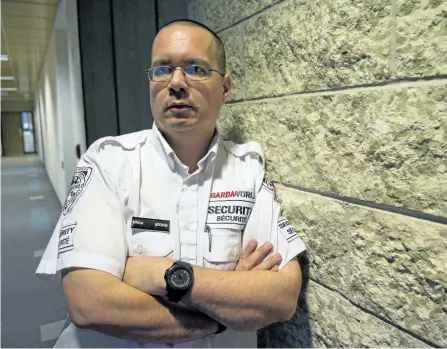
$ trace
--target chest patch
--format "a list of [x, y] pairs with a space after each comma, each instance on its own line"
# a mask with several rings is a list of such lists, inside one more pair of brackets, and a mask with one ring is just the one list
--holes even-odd
[[208, 209], [208, 213], [207, 224], [212, 228], [239, 229], [240, 230], [244, 229], [254, 205], [255, 201], [255, 194], [253, 190], [239, 189], [241, 190], [220, 191], [212, 192], [210, 195], [210, 199]]

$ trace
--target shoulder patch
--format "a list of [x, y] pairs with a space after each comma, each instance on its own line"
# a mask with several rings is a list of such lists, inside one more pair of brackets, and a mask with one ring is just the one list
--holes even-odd
[[288, 243], [289, 243], [299, 238], [299, 237], [296, 231], [290, 224], [286, 218], [282, 217], [280, 217], [278, 221], [278, 227], [284, 236]]
[[278, 199], [276, 189], [272, 180], [271, 180], [266, 176], [264, 176], [262, 184], [262, 187], [272, 194], [274, 196], [274, 200], [280, 203], [280, 200]]
[[77, 223], [73, 223], [75, 224], [71, 224], [63, 226], [62, 225], [60, 232], [59, 231], [59, 236], [58, 253], [59, 255], [66, 252], [73, 250], [74, 246], [73, 243], [73, 239], [74, 233], [76, 229]]
[[262, 186], [272, 193], [275, 194], [276, 194], [276, 189], [273, 183], [269, 178], [265, 176], [263, 180]]
[[65, 216], [70, 212], [72, 208], [84, 191], [86, 187], [90, 181], [92, 177], [92, 167], [77, 167], [71, 183], [67, 198], [63, 206], [62, 210], [62, 214]]

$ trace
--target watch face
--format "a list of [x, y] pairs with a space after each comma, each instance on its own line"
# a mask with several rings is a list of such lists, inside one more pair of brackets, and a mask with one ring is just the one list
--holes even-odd
[[189, 286], [191, 279], [191, 278], [188, 272], [184, 269], [179, 268], [179, 269], [174, 270], [172, 274], [171, 275], [170, 280], [173, 286], [180, 289], [184, 288]]

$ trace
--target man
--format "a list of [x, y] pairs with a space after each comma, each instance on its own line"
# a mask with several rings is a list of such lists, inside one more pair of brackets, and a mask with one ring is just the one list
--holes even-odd
[[256, 330], [274, 322], [289, 320], [294, 313], [301, 284], [301, 272], [296, 256], [304, 250], [304, 245], [286, 219], [281, 217], [273, 186], [264, 176], [263, 152], [257, 142], [238, 145], [221, 139], [215, 128], [220, 109], [231, 91], [231, 79], [225, 72], [225, 53], [221, 41], [211, 30], [196, 22], [182, 20], [171, 22], [159, 31], [153, 43], [152, 62], [149, 71], [151, 108], [155, 121], [152, 129], [126, 135], [101, 139], [94, 143], [80, 161], [59, 221], [37, 271], [41, 277], [62, 272], [62, 285], [72, 323], [62, 333], [56, 346], [81, 347], [256, 347]]

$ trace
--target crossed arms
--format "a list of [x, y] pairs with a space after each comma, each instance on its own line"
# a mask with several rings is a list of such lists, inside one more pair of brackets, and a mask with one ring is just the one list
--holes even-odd
[[267, 243], [257, 249], [256, 241], [251, 241], [245, 249], [235, 271], [222, 271], [194, 266], [195, 279], [192, 289], [178, 305], [164, 300], [165, 292], [164, 272], [172, 265], [172, 261], [165, 258], [142, 256], [128, 258], [123, 280], [102, 271], [87, 269], [77, 269], [67, 272], [63, 278], [63, 289], [71, 318], [77, 326], [91, 328], [117, 337], [138, 341], [156, 343], [174, 342], [194, 339], [213, 334], [217, 331], [219, 322], [232, 329], [239, 331], [253, 331], [273, 323], [290, 319], [294, 314], [301, 285], [301, 269], [295, 257], [278, 272], [278, 266], [281, 260], [276, 255], [266, 258], [271, 249]]

